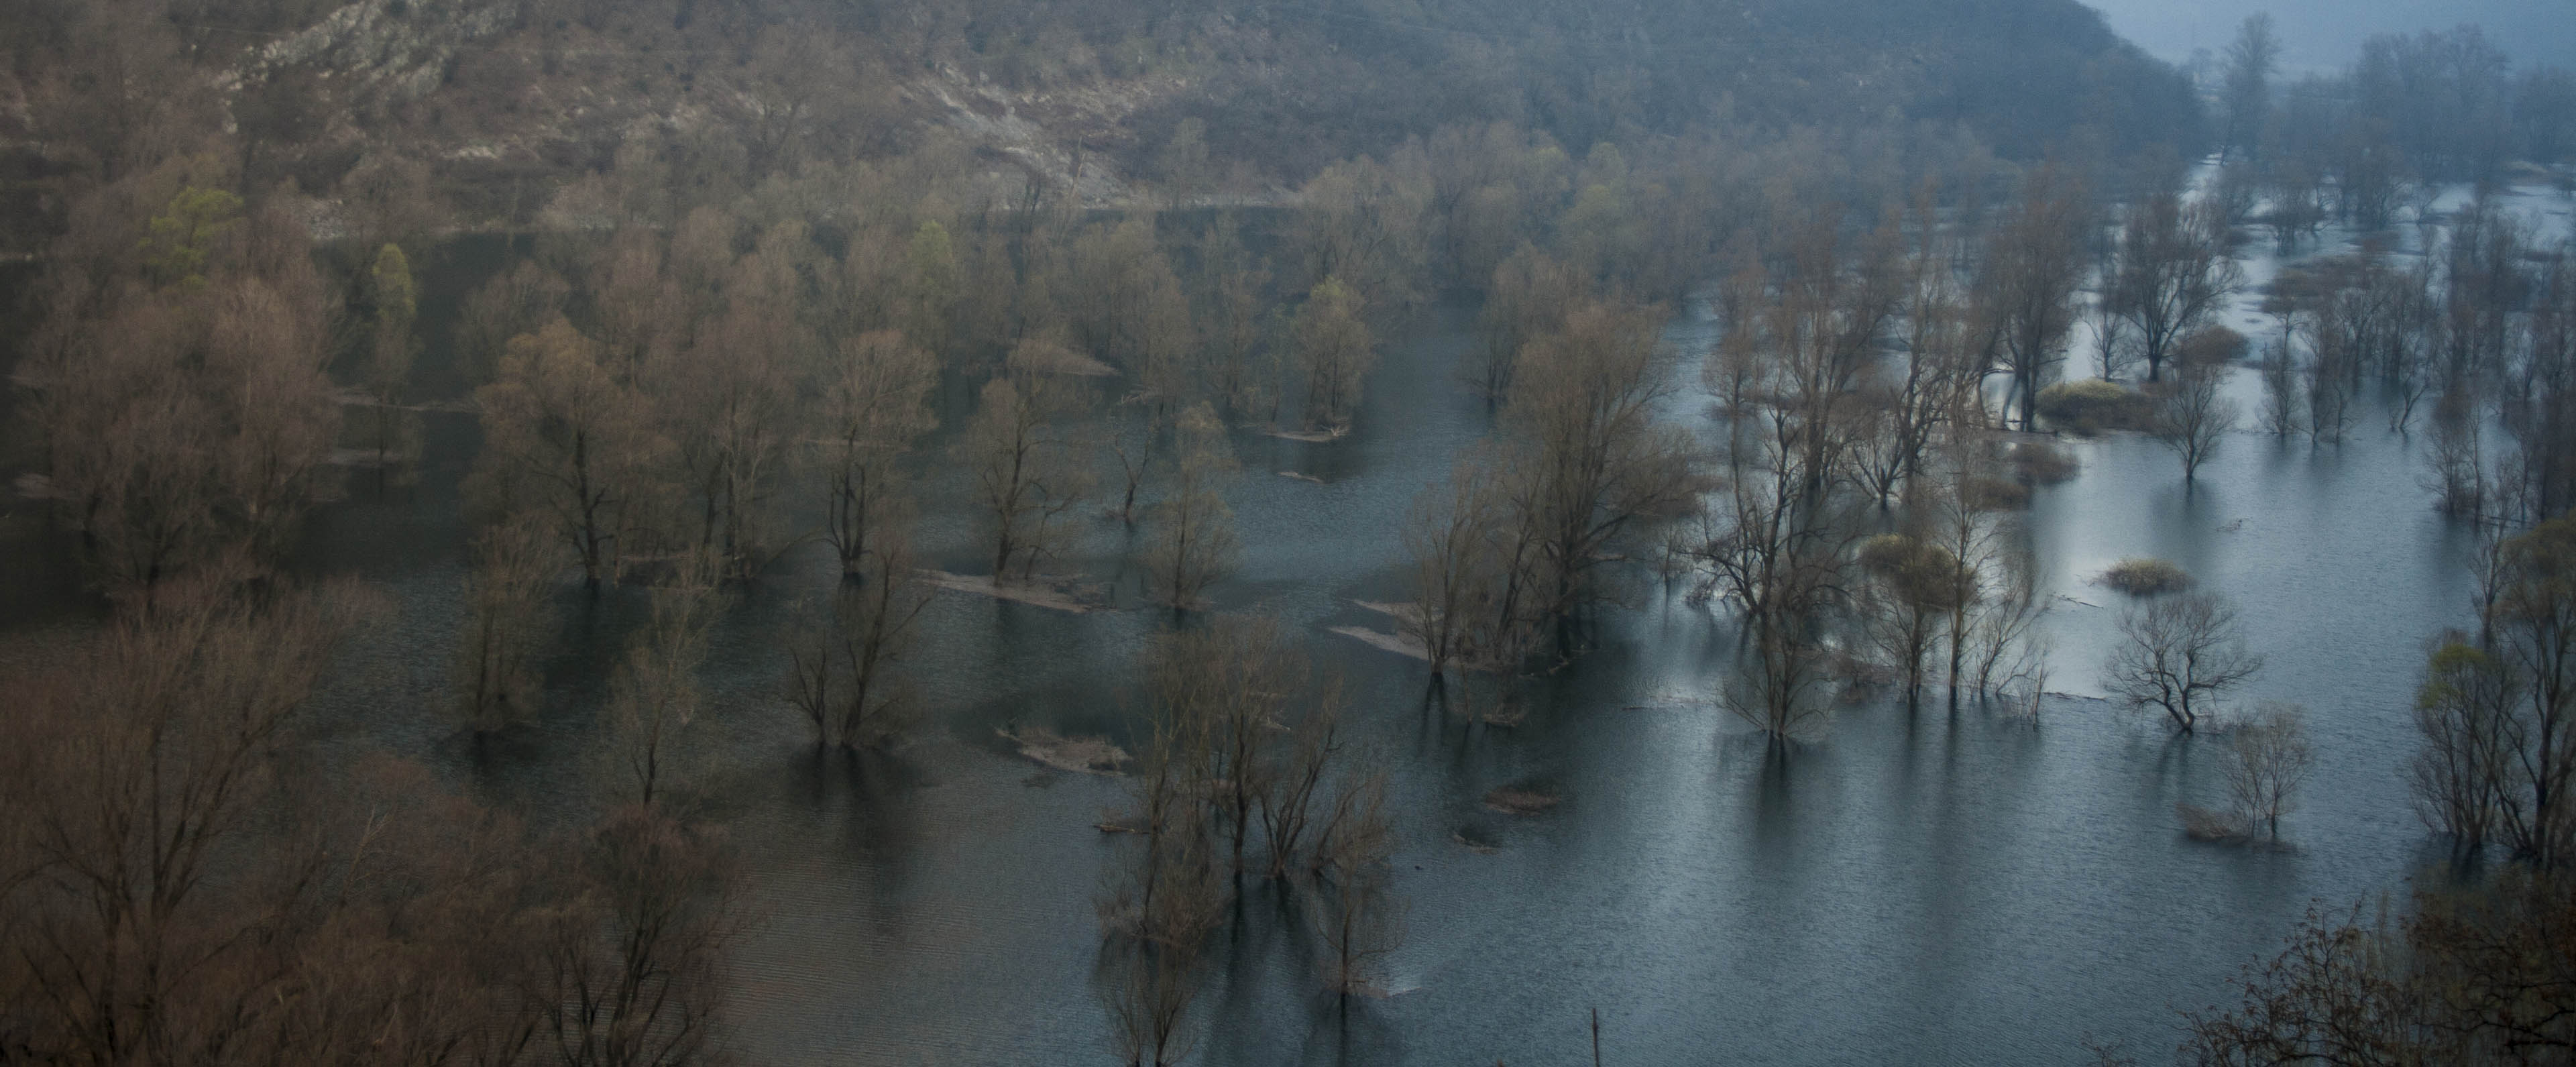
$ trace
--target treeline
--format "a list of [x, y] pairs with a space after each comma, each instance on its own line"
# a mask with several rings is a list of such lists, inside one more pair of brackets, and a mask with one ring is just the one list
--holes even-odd
[[2222, 155], [2217, 198], [2234, 221], [2246, 220], [2259, 202], [2261, 218], [2285, 245], [2315, 232], [2329, 218], [2369, 230], [2390, 226], [2407, 207], [2420, 219], [2444, 183], [2498, 184], [2512, 163], [2557, 164], [2576, 159], [2576, 71], [2541, 63], [2515, 72], [2507, 56], [2471, 24], [2445, 31], [2373, 35], [2352, 67], [2279, 84], [2275, 64], [2280, 47], [2266, 15], [2250, 17], [2224, 55], [2217, 81]]

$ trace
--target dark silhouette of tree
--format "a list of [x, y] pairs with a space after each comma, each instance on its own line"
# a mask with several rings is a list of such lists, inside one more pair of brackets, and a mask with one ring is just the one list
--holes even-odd
[[2122, 638], [2104, 669], [2103, 684], [2117, 703], [2129, 708], [2161, 711], [2176, 730], [2188, 734], [2219, 708], [2219, 701], [2261, 669], [2264, 658], [2246, 649], [2234, 609], [2213, 593], [2190, 592], [2159, 597], [2125, 611], [2118, 623]]

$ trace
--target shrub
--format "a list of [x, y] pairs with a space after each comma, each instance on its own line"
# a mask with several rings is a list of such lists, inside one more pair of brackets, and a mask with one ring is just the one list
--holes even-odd
[[2193, 578], [2177, 565], [2161, 559], [2134, 557], [2118, 561], [2099, 576], [2101, 583], [2128, 595], [2143, 597], [2184, 590], [2195, 584]]
[[2018, 482], [2008, 479], [1989, 477], [1975, 477], [1966, 486], [1970, 504], [1980, 511], [2012, 511], [2027, 507], [2031, 499], [2030, 488]]
[[2026, 441], [2016, 445], [2011, 452], [2009, 458], [2018, 476], [2026, 482], [2037, 485], [2053, 485], [2069, 480], [2077, 474], [2080, 468], [2074, 457], [2063, 449], [2044, 442]]
[[2148, 400], [2142, 393], [2106, 379], [2093, 378], [2056, 383], [2040, 391], [2036, 405], [2037, 411], [2055, 426], [2083, 436], [2090, 436], [2107, 429], [2144, 429], [2151, 409]]

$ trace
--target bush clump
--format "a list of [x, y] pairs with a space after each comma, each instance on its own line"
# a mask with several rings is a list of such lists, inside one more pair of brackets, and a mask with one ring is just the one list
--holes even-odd
[[2072, 479], [2080, 470], [2080, 466], [2072, 455], [2062, 448], [2040, 441], [2025, 441], [2017, 444], [2010, 452], [2010, 461], [2017, 475], [2027, 483], [2035, 485], [2053, 485]]
[[1948, 610], [1957, 598], [1961, 575], [1958, 558], [1946, 548], [1898, 533], [1877, 535], [1864, 541], [1858, 554], [1859, 563], [1905, 601], [1933, 610]]
[[2101, 575], [2100, 583], [2129, 595], [2143, 597], [2184, 590], [2195, 584], [2193, 578], [2176, 564], [2160, 559], [2134, 557], [2118, 561]]
[[1974, 477], [1965, 486], [1969, 504], [1978, 511], [2013, 511], [2028, 507], [2031, 501], [2031, 490], [2026, 485], [2011, 479], [1991, 477]]
[[2082, 436], [2093, 436], [2105, 430], [2134, 430], [2147, 428], [2152, 406], [2144, 394], [2107, 379], [2092, 378], [2057, 383], [2040, 390], [2036, 404], [2037, 411], [2057, 427]]

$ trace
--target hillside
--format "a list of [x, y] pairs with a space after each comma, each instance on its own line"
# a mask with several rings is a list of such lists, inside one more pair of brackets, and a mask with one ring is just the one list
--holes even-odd
[[115, 178], [126, 160], [163, 158], [216, 128], [238, 133], [241, 187], [350, 198], [361, 185], [395, 201], [433, 195], [468, 224], [528, 223], [581, 176], [651, 167], [678, 199], [717, 197], [814, 164], [887, 157], [948, 138], [996, 172], [1019, 171], [1098, 203], [1128, 198], [1140, 176], [1253, 196], [1291, 186], [1332, 160], [1384, 150], [1442, 125], [1507, 120], [1547, 133], [1576, 153], [1598, 140], [1733, 125], [1763, 137], [1798, 125], [1838, 130], [1966, 127], [2005, 156], [2030, 157], [2087, 125], [2113, 145], [2198, 139], [2198, 112], [2179, 77], [2110, 34], [2096, 13], [2069, 0], [1718, 0], [1578, 4], [1531, 0], [1372, 0], [1315, 4], [854, 0], [199, 0], [19, 1], [0, 7], [0, 172], [10, 246], [59, 230], [69, 187]]

